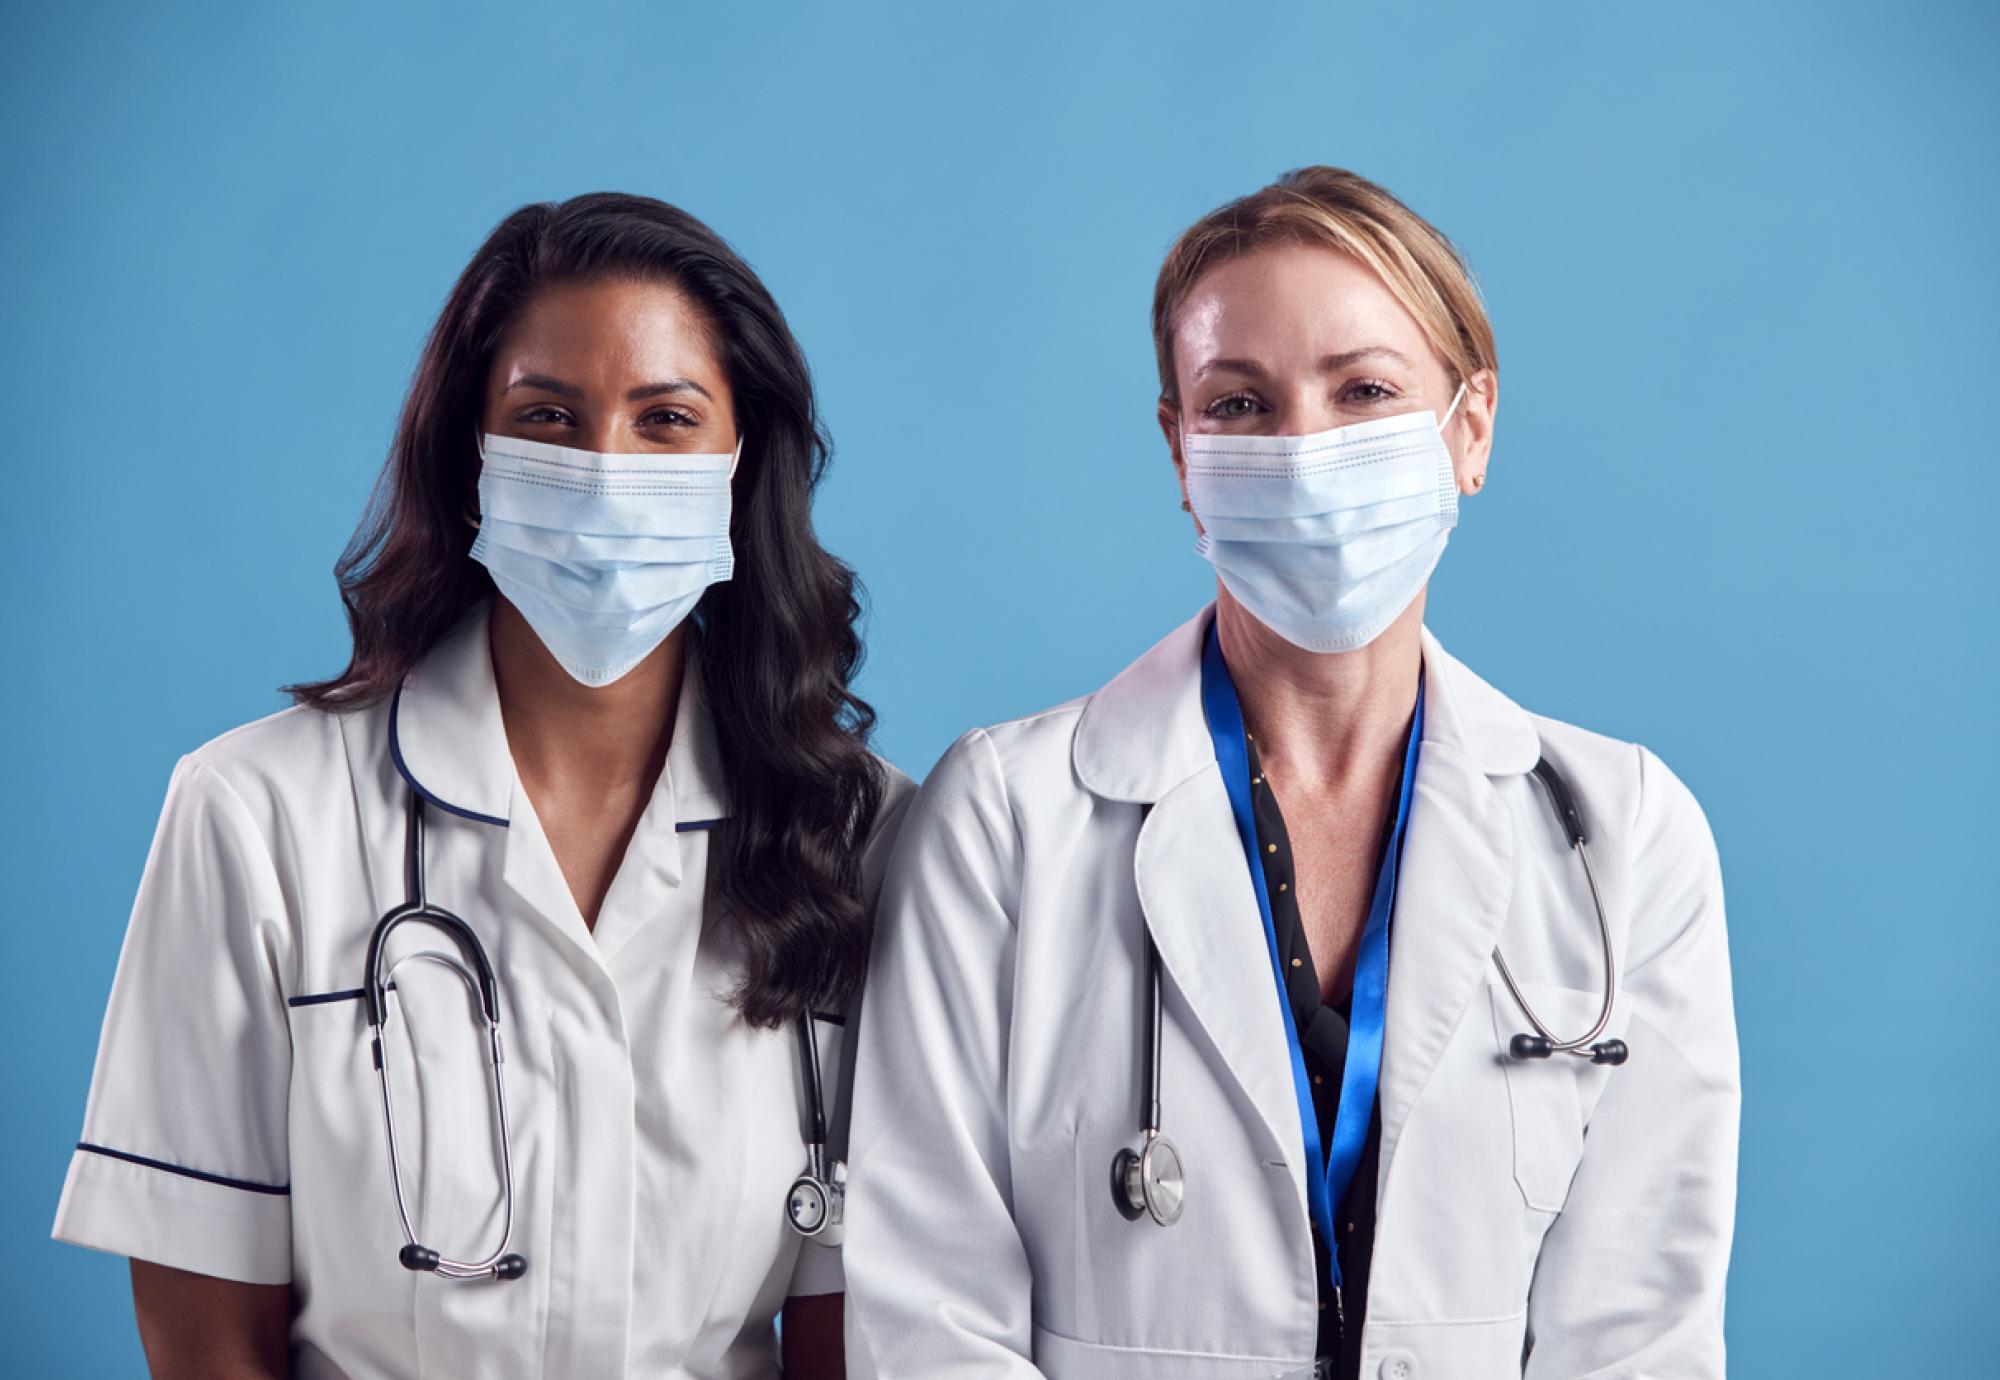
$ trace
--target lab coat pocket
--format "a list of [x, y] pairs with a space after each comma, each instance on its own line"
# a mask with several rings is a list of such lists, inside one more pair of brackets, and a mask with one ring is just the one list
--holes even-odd
[[[1514, 1035], [1533, 1028], [1505, 986], [1496, 981], [1490, 988], [1498, 1060], [1504, 1071], [1511, 1115], [1515, 1179], [1527, 1206], [1543, 1213], [1561, 1212], [1583, 1151], [1584, 1111], [1578, 1082], [1579, 1071], [1593, 1068], [1587, 1061], [1561, 1054], [1544, 1059], [1515, 1059], [1508, 1048]], [[1521, 991], [1543, 1022], [1562, 1039], [1585, 1032], [1597, 1017], [1601, 994], [1548, 984], [1521, 982]]]

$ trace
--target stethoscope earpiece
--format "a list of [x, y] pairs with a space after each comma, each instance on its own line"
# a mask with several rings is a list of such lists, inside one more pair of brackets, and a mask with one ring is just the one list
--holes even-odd
[[[1564, 1049], [1560, 1051], [1579, 1057], [1588, 1057], [1593, 1064], [1616, 1066], [1624, 1064], [1629, 1056], [1629, 1049], [1622, 1040], [1612, 1039]], [[1510, 1038], [1509, 1053], [1512, 1058], [1523, 1061], [1549, 1058], [1558, 1051], [1558, 1046], [1550, 1039], [1540, 1035], [1519, 1033]]]
[[435, 1272], [438, 1268], [441, 1258], [438, 1252], [411, 1241], [399, 1250], [398, 1257], [399, 1261], [405, 1269], [414, 1272]]

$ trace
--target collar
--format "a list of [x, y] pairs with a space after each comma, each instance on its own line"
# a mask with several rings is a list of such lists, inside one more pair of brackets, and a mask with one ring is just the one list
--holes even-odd
[[[489, 601], [482, 601], [465, 615], [405, 677], [391, 701], [388, 722], [389, 749], [397, 771], [420, 797], [440, 810], [489, 825], [508, 828], [517, 779], [499, 706], [488, 638]], [[681, 692], [662, 782], [671, 788], [677, 832], [714, 827], [726, 814], [719, 752], [703, 694], [697, 659], [697, 639], [690, 636], [686, 644]]]
[[[1200, 677], [1203, 636], [1215, 608], [1212, 601], [1087, 700], [1073, 741], [1073, 766], [1083, 786], [1104, 798], [1154, 804], [1172, 788], [1214, 762], [1214, 750], [1202, 709]], [[1539, 736], [1529, 714], [1450, 655], [1427, 626], [1422, 631], [1426, 702], [1422, 746], [1440, 743], [1455, 747], [1490, 777], [1528, 772], [1540, 756]]]

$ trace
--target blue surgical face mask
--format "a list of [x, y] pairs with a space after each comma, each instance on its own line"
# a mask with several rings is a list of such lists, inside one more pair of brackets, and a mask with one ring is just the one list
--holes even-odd
[[730, 543], [731, 481], [742, 440], [733, 454], [604, 454], [491, 434], [481, 438], [480, 529], [469, 554], [488, 568], [498, 589], [516, 607], [562, 666], [581, 683], [597, 687], [618, 680], [662, 642], [688, 615], [710, 585], [730, 578], [734, 564]]
[[1441, 435], [1465, 390], [1462, 383], [1441, 423], [1430, 410], [1355, 424], [1303, 437], [1182, 433], [1182, 449], [1190, 507], [1204, 528], [1195, 551], [1213, 564], [1225, 589], [1254, 616], [1295, 645], [1316, 652], [1349, 651], [1369, 644], [1403, 612], [1426, 584], [1458, 519], [1457, 489], [1452, 459]]

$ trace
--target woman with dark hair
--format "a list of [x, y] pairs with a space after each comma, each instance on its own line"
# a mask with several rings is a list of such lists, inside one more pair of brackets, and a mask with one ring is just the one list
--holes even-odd
[[763, 284], [718, 236], [683, 211], [646, 198], [601, 194], [522, 208], [497, 227], [459, 279], [425, 348], [371, 509], [337, 568], [354, 650], [340, 676], [292, 688], [296, 707], [216, 739], [178, 764], [129, 927], [55, 1235], [130, 1257], [140, 1330], [155, 1375], [404, 1377], [412, 1374], [761, 1377], [786, 1375], [840, 1374], [841, 1205], [841, 1033], [866, 965], [873, 895], [910, 783], [866, 749], [874, 713], [849, 687], [861, 656], [855, 577], [816, 541], [810, 502], [828, 461], [804, 356]]

